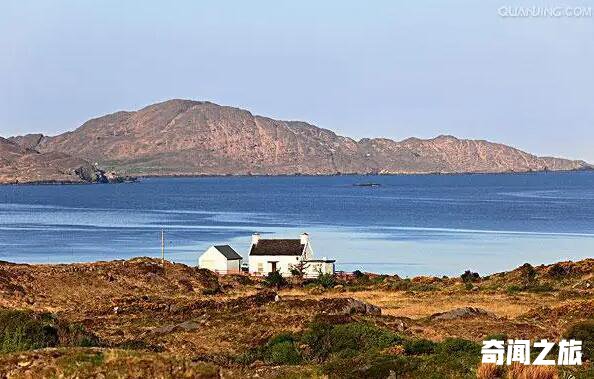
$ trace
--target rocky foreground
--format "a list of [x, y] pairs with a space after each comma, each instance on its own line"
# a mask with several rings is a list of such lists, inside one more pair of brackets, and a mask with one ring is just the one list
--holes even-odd
[[445, 135], [426, 140], [415, 138], [398, 141], [382, 138], [365, 138], [357, 141], [304, 122], [294, 121], [282, 121], [254, 115], [245, 110], [205, 102], [186, 100], [172, 100], [148, 106], [138, 111], [123, 111], [90, 120], [75, 130], [53, 137], [36, 134], [12, 137], [11, 141], [23, 147], [45, 153], [63, 153], [99, 163], [102, 167], [129, 175], [286, 175], [301, 174], [322, 175], [345, 174], [416, 174], [439, 173], [490, 173], [581, 170], [593, 169], [587, 162], [548, 157], [539, 157], [508, 146], [481, 140], [467, 140]]
[[525, 265], [513, 271], [484, 277], [469, 272], [458, 278], [417, 277], [410, 279], [356, 272], [352, 275], [306, 280], [294, 278], [285, 283], [271, 283], [261, 278], [240, 275], [218, 276], [210, 272], [183, 265], [146, 258], [133, 260], [61, 265], [29, 265], [0, 262], [0, 377], [194, 377], [217, 378], [269, 377], [482, 378], [554, 378], [569, 374], [577, 378], [591, 378], [594, 370], [589, 363], [579, 368], [545, 368], [531, 374], [518, 365], [504, 370], [480, 364], [480, 341], [486, 338], [557, 339], [576, 336], [584, 340], [584, 360], [589, 361], [593, 355], [594, 315], [594, 260], [535, 267]]

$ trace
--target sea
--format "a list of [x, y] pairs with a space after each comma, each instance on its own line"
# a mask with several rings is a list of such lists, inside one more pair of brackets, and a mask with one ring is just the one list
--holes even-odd
[[311, 176], [144, 178], [134, 183], [86, 185], [20, 185], [0, 186], [0, 260], [22, 263], [62, 263], [125, 259], [140, 256], [161, 257], [161, 230], [164, 234], [166, 259], [196, 266], [199, 255], [211, 245], [229, 244], [247, 260], [251, 234], [258, 231], [265, 238], [298, 238], [301, 233], [308, 232], [316, 258], [336, 259], [336, 270], [347, 271], [357, 270], [410, 277], [417, 275], [458, 275], [469, 269], [483, 275], [512, 269], [526, 262], [536, 265], [568, 260], [578, 260], [594, 256], [594, 172], [510, 174], [363, 176]]

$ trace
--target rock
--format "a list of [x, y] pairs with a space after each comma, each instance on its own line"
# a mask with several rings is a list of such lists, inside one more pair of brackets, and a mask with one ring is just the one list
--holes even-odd
[[276, 302], [279, 302], [281, 299], [279, 295], [277, 293], [274, 298], [275, 303]]
[[492, 316], [492, 313], [480, 308], [470, 307], [461, 307], [463, 308], [458, 308], [444, 312], [431, 315], [429, 318], [434, 321], [440, 321], [457, 319], [464, 318], [468, 318], [484, 316]]
[[168, 334], [179, 331], [190, 331], [198, 329], [201, 327], [199, 323], [189, 320], [178, 324], [174, 324], [156, 328], [152, 330], [153, 333], [158, 334]]
[[152, 329], [152, 333], [157, 334], [169, 334], [173, 332], [175, 330], [176, 326], [177, 325], [169, 325], [165, 326]]
[[381, 307], [376, 306], [356, 299], [349, 298], [345, 299], [340, 299], [346, 302], [343, 304], [338, 313], [346, 315], [353, 314], [381, 315]]
[[200, 325], [197, 323], [193, 321], [186, 321], [176, 325], [176, 328], [178, 328], [184, 331], [190, 331], [195, 330], [200, 328]]

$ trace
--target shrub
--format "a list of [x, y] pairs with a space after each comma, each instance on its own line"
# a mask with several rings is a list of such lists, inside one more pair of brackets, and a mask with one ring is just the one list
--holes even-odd
[[403, 341], [400, 337], [392, 332], [364, 322], [352, 322], [344, 324], [333, 325], [322, 322], [313, 322], [303, 335], [301, 341], [309, 347], [311, 358], [317, 360], [325, 360], [332, 354], [340, 356], [352, 356], [357, 353], [361, 354], [373, 350], [380, 350]]
[[54, 316], [48, 313], [35, 313], [31, 311], [17, 310], [0, 310], [0, 353], [14, 352], [48, 347], [65, 346], [78, 346], [87, 347], [99, 345], [99, 339], [91, 333], [86, 330], [82, 324], [68, 324], [63, 322], [59, 322]]
[[549, 283], [545, 283], [541, 284], [534, 284], [525, 288], [527, 291], [535, 293], [540, 293], [551, 292], [555, 290], [555, 288]]
[[280, 365], [293, 365], [301, 363], [301, 357], [295, 345], [295, 342], [293, 336], [289, 334], [280, 334], [270, 339], [264, 348], [264, 355], [263, 353], [264, 360], [270, 363]]
[[316, 280], [316, 284], [321, 286], [324, 288], [330, 288], [334, 287], [335, 283], [335, 278], [333, 274], [326, 273], [324, 274], [320, 274]]
[[4, 353], [56, 346], [59, 344], [58, 330], [55, 325], [55, 321], [52, 316], [45, 314], [37, 315], [30, 311], [12, 310], [2, 310], [0, 313], [0, 352]]
[[553, 278], [556, 279], [561, 279], [570, 274], [571, 270], [558, 263], [556, 263], [548, 269], [548, 275]]
[[269, 272], [265, 278], [265, 284], [270, 287], [276, 287], [277, 289], [282, 287], [286, 285], [286, 280], [279, 272], [275, 271], [273, 272]]
[[475, 282], [481, 279], [479, 274], [475, 272], [471, 272], [470, 270], [467, 270], [460, 276], [464, 283], [469, 283]]
[[353, 276], [357, 279], [363, 278], [364, 276], [368, 276], [359, 270], [355, 270], [354, 272], [353, 270]]
[[581, 340], [583, 345], [582, 350], [584, 360], [592, 360], [594, 357], [594, 320], [587, 320], [572, 325], [568, 328], [564, 334], [565, 339], [572, 339]]
[[294, 343], [289, 341], [279, 343], [275, 344], [269, 347], [265, 356], [265, 360], [273, 364], [282, 365], [295, 365], [301, 363], [301, 357], [299, 353], [295, 347]]
[[523, 281], [525, 286], [530, 286], [534, 284], [536, 280], [536, 271], [533, 266], [528, 263], [523, 264], [519, 269], [520, 273], [520, 276]]
[[511, 285], [506, 288], [506, 292], [509, 294], [514, 294], [522, 291], [523, 288], [517, 285]]
[[416, 355], [431, 354], [435, 352], [436, 347], [436, 343], [429, 340], [423, 339], [411, 339], [413, 340], [408, 340], [404, 342], [403, 346], [405, 350], [406, 354], [412, 355]]

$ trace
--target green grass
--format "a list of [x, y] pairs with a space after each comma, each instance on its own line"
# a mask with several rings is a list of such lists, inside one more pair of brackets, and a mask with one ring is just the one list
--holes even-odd
[[[447, 339], [441, 342], [435, 342], [423, 339], [413, 339], [402, 336], [387, 329], [365, 322], [349, 322], [341, 324], [333, 324], [319, 321], [313, 323], [305, 330], [299, 334], [288, 333], [280, 334], [272, 338], [264, 345], [249, 351], [238, 358], [238, 363], [247, 365], [257, 360], [276, 365], [290, 365], [303, 364], [314, 365], [320, 368], [321, 372], [331, 378], [386, 378], [393, 372], [397, 377], [432, 378], [474, 378], [480, 359], [480, 345], [464, 339]], [[393, 347], [403, 346], [404, 353], [391, 353]]]
[[48, 347], [67, 346], [80, 346], [84, 347], [99, 346], [99, 341], [94, 335], [90, 333], [81, 324], [69, 324], [61, 322], [51, 314], [47, 313], [38, 314], [31, 311], [21, 310], [14, 310], [0, 309], [0, 353], [8, 353], [35, 349]]
[[28, 311], [14, 310], [0, 310], [0, 353], [6, 353], [48, 347], [57, 346], [59, 342], [58, 331], [53, 318], [47, 314], [38, 315]]

